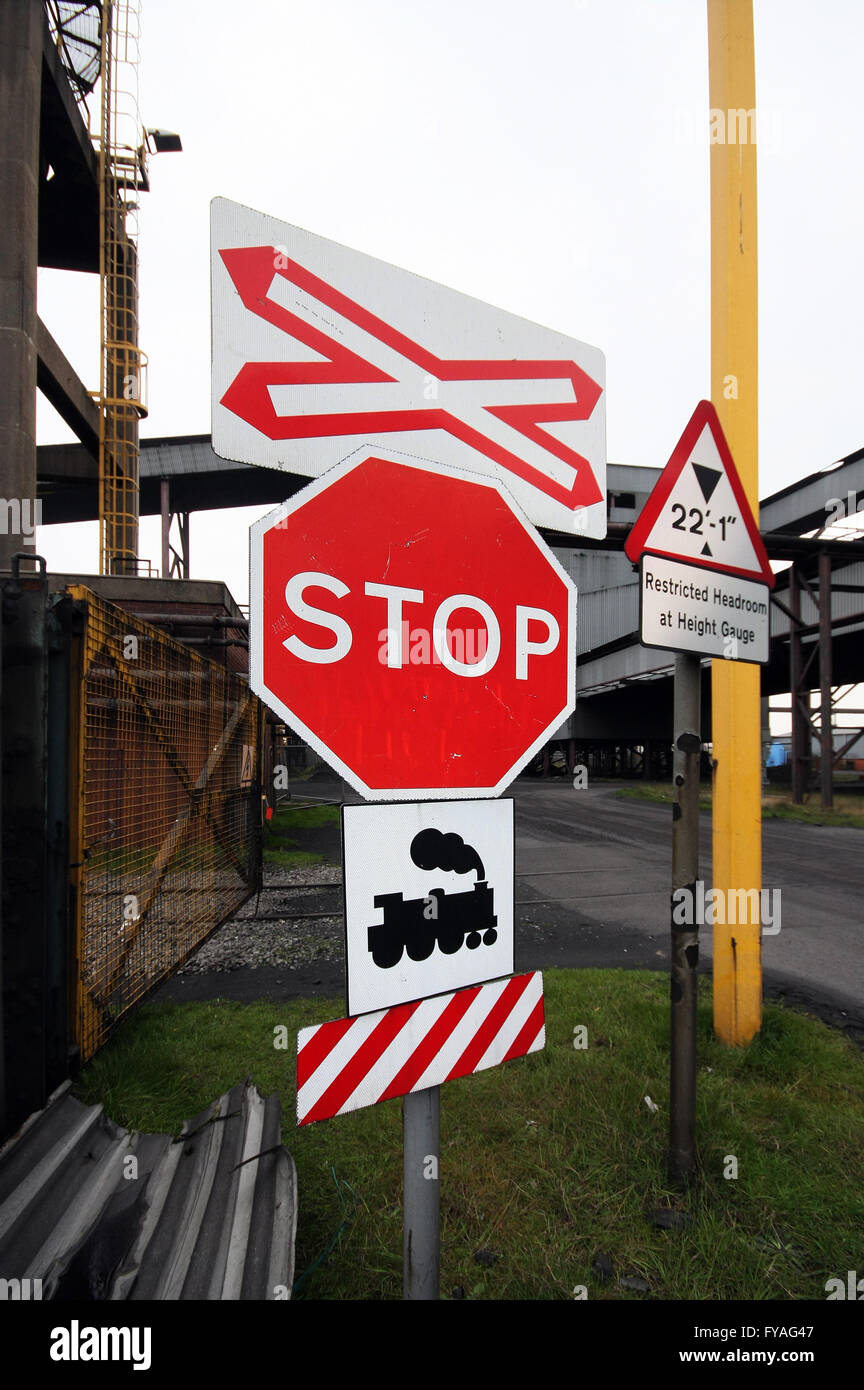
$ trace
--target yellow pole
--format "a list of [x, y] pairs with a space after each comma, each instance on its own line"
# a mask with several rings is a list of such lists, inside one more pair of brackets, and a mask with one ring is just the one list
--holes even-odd
[[[758, 520], [757, 271], [756, 99], [752, 0], [708, 0], [711, 230], [711, 394], [751, 507]], [[725, 891], [725, 903], [730, 889], [761, 889], [761, 773], [760, 666], [728, 660], [712, 661], [712, 726], [715, 767], [713, 807], [713, 886]], [[762, 1007], [761, 934], [758, 911], [746, 913], [744, 924], [714, 926], [714, 1024], [717, 1035], [729, 1045], [747, 1044], [760, 1029]]]

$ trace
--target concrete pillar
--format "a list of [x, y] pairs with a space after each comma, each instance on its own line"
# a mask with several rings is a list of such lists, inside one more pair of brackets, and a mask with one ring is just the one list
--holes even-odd
[[0, 459], [3, 500], [18, 504], [0, 512], [0, 570], [9, 568], [11, 554], [25, 549], [26, 526], [20, 512], [25, 508], [31, 524], [35, 516], [37, 462], [36, 443], [37, 320], [36, 291], [38, 244], [39, 142], [42, 52], [43, 7], [39, 0], [4, 0], [0, 7], [0, 207], [4, 209], [0, 222]]
[[833, 742], [832, 661], [831, 584], [832, 563], [830, 554], [824, 553], [819, 555], [819, 654], [821, 718], [820, 722], [821, 744], [820, 769], [821, 798], [823, 808], [831, 808], [833, 804]]

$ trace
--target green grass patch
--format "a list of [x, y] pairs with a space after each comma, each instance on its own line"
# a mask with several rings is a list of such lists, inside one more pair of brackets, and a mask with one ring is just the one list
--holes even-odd
[[[763, 1031], [747, 1049], [727, 1049], [712, 1034], [710, 983], [704, 980], [699, 1012], [698, 1177], [688, 1194], [677, 1194], [667, 1184], [664, 1167], [668, 1137], [668, 979], [651, 972], [545, 971], [547, 1038], [545, 1051], [441, 1088], [441, 1296], [460, 1288], [468, 1299], [570, 1300], [577, 1285], [586, 1285], [590, 1299], [825, 1299], [825, 1280], [864, 1267], [864, 1055], [820, 1022], [776, 1005], [766, 1004]], [[247, 1074], [264, 1093], [280, 1091], [284, 1138], [298, 1169], [297, 1297], [334, 1300], [401, 1298], [401, 1103], [397, 1100], [297, 1130], [295, 1123], [295, 1034], [299, 1027], [341, 1015], [337, 1000], [308, 1000], [289, 1004], [217, 1002], [144, 1006], [82, 1073], [76, 1091], [85, 1101], [102, 1101], [111, 1118], [129, 1127], [170, 1132]], [[645, 1214], [669, 1206], [688, 1211], [691, 1220], [682, 1230], [658, 1229]], [[598, 1251], [611, 1257], [616, 1277], [604, 1284], [591, 1268]], [[617, 1283], [626, 1274], [646, 1280], [650, 1293], [628, 1292]], [[289, 1050], [274, 1048], [274, 1027], [288, 1029]], [[574, 1027], [587, 1026], [587, 1049], [574, 1049]], [[730, 1155], [738, 1160], [738, 1179], [725, 1178]]]
[[322, 855], [311, 851], [276, 849], [264, 849], [263, 854], [263, 863], [270, 865], [285, 868], [293, 868], [324, 863], [326, 858]]
[[271, 820], [265, 823], [263, 858], [265, 864], [291, 868], [324, 862], [324, 856], [314, 851], [303, 850], [302, 845], [306, 834], [338, 822], [340, 814], [339, 807], [334, 805], [316, 805], [290, 804], [277, 810]]
[[833, 798], [834, 804], [832, 809], [826, 809], [812, 800], [802, 805], [797, 805], [791, 801], [791, 797], [763, 796], [762, 807], [763, 819], [778, 819], [811, 824], [864, 829], [864, 815], [861, 798], [840, 795]]
[[340, 818], [340, 806], [329, 804], [320, 804], [304, 805], [300, 802], [281, 807], [276, 811], [272, 820], [268, 823], [273, 832], [280, 835], [288, 835], [299, 830], [315, 829], [328, 825], [338, 823]]
[[[835, 795], [833, 808], [828, 811], [812, 800], [802, 805], [793, 804], [790, 795], [769, 794], [762, 796], [762, 819], [783, 819], [808, 824], [864, 828], [864, 812], [860, 798], [854, 795]], [[618, 789], [616, 798], [671, 805], [674, 799], [672, 784], [665, 782], [640, 782]], [[712, 787], [707, 783], [700, 786], [699, 805], [701, 810], [712, 810]]]
[[[660, 804], [671, 805], [675, 799], [672, 784], [662, 783], [639, 782], [619, 789], [616, 793], [616, 799], [627, 799]], [[712, 807], [711, 788], [707, 783], [704, 787], [700, 787], [699, 802], [700, 809], [710, 811]]]

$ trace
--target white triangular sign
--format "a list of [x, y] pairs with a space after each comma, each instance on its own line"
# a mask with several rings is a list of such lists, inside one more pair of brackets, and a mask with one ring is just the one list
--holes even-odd
[[713, 406], [705, 400], [699, 404], [627, 540], [624, 551], [635, 564], [645, 551], [715, 570], [765, 582], [773, 587], [774, 578], [761, 537]]

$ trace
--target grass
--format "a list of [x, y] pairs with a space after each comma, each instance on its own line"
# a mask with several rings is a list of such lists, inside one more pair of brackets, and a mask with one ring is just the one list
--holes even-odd
[[[808, 824], [864, 828], [864, 816], [861, 799], [854, 795], [834, 795], [834, 808], [828, 811], [812, 801], [801, 805], [793, 804], [790, 794], [769, 793], [762, 796], [762, 819], [783, 819]], [[671, 804], [673, 800], [673, 788], [666, 782], [638, 782], [618, 790], [616, 797], [662, 804]], [[712, 787], [706, 782], [700, 788], [699, 806], [703, 810], [712, 810]]]
[[339, 822], [340, 816], [340, 809], [338, 805], [330, 804], [289, 804], [278, 809], [269, 823], [272, 832], [281, 835], [288, 835], [294, 832], [318, 828]]
[[[665, 783], [639, 782], [619, 789], [616, 793], [616, 799], [629, 799], [667, 805], [671, 805], [674, 799], [672, 785]], [[710, 785], [700, 786], [699, 805], [702, 810], [711, 810], [712, 802]]]
[[308, 851], [276, 849], [271, 850], [265, 849], [263, 853], [263, 863], [284, 868], [295, 868], [307, 865], [314, 865], [325, 862], [323, 855]]
[[291, 868], [324, 862], [324, 856], [318, 852], [301, 849], [304, 834], [338, 822], [340, 814], [339, 807], [334, 805], [316, 805], [290, 804], [277, 810], [271, 820], [265, 823], [263, 862], [275, 866]]
[[813, 802], [797, 805], [793, 803], [790, 796], [767, 795], [763, 797], [762, 806], [763, 819], [779, 819], [819, 825], [840, 826], [864, 829], [864, 814], [860, 797], [833, 795], [833, 808], [828, 810]]
[[[710, 984], [705, 980], [699, 1015], [698, 1178], [688, 1194], [675, 1194], [664, 1177], [668, 1127], [668, 979], [651, 972], [545, 971], [547, 1038], [545, 1051], [441, 1088], [441, 1295], [481, 1299], [569, 1300], [580, 1284], [592, 1299], [824, 1299], [826, 1280], [864, 1266], [864, 1058], [848, 1041], [819, 1022], [776, 1005], [766, 1005], [763, 1031], [747, 1049], [726, 1049], [712, 1035]], [[284, 1138], [298, 1169], [297, 1297], [320, 1300], [401, 1298], [401, 1104], [393, 1101], [297, 1130], [294, 1120], [294, 1051], [274, 1048], [274, 1027], [284, 1023], [292, 1040], [297, 1028], [341, 1014], [334, 1000], [309, 1000], [289, 1004], [212, 1002], [145, 1006], [83, 1071], [76, 1090], [87, 1101], [101, 1100], [112, 1119], [135, 1128], [172, 1131], [246, 1074], [265, 1092], [280, 1091]], [[687, 1210], [690, 1219], [683, 1230], [658, 1229], [645, 1214], [668, 1206]], [[604, 1284], [591, 1266], [599, 1252], [611, 1258], [615, 1276]], [[630, 1292], [617, 1283], [627, 1274], [645, 1280], [648, 1293]], [[588, 1048], [573, 1048], [574, 1027], [587, 1025]], [[738, 1179], [723, 1178], [732, 1154], [738, 1160]]]

